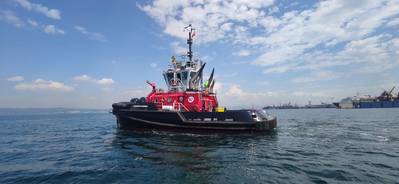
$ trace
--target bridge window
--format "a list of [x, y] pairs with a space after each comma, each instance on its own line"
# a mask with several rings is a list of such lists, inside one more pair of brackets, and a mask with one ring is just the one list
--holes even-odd
[[181, 81], [183, 86], [187, 86], [187, 85], [188, 81], [187, 83], [188, 79], [188, 72], [187, 71], [183, 71], [182, 73], [181, 71]]

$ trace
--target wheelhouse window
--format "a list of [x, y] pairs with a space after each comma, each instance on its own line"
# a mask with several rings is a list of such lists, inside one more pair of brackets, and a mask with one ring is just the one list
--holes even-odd
[[188, 72], [187, 71], [183, 71], [182, 73], [181, 71], [181, 81], [183, 85], [183, 86], [187, 86], [188, 82], [187, 83], [188, 79]]
[[169, 72], [165, 74], [165, 79], [167, 84], [170, 86], [172, 83], [171, 84], [174, 74], [173, 73], [169, 73]]

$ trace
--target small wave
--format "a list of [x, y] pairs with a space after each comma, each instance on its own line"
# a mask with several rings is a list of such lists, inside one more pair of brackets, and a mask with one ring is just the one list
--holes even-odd
[[382, 142], [388, 142], [389, 140], [389, 138], [387, 137], [381, 136], [377, 136], [378, 140]]

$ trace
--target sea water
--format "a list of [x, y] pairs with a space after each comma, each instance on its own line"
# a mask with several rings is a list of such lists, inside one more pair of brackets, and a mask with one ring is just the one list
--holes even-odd
[[151, 183], [319, 183], [397, 183], [399, 179], [399, 109], [321, 109], [279, 110], [267, 111], [278, 117], [278, 127], [276, 131], [253, 135], [249, 134], [232, 135], [226, 134], [209, 134], [211, 135], [153, 131], [147, 132], [130, 132], [117, 129], [115, 117], [106, 110], [33, 109], [0, 109], [0, 183]]

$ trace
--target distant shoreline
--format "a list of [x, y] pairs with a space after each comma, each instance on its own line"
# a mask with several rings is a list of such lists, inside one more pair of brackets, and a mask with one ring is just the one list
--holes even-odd
[[69, 108], [0, 108], [0, 116], [27, 115], [52, 115], [59, 114], [57, 115], [64, 114], [80, 114], [99, 113], [106, 113], [110, 112], [110, 109], [97, 109]]

